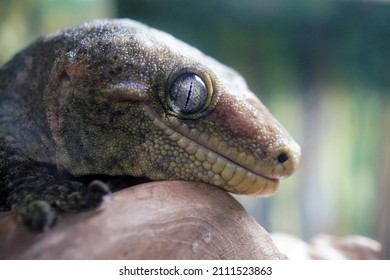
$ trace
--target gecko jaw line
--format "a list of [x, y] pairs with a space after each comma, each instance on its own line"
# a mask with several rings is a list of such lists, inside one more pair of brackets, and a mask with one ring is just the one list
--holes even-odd
[[223, 188], [233, 193], [257, 196], [268, 196], [274, 193], [278, 189], [279, 180], [270, 178], [256, 173], [249, 168], [241, 165], [228, 158], [219, 152], [201, 144], [185, 135], [174, 130], [153, 114], [148, 107], [148, 114], [154, 125], [163, 130], [165, 134], [181, 148], [201, 162], [203, 167], [215, 174], [206, 182]]

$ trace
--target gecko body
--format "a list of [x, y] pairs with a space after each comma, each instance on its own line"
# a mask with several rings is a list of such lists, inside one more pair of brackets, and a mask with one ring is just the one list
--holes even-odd
[[[127, 176], [146, 178], [150, 180], [177, 180], [198, 181], [214, 185], [234, 193], [262, 196], [271, 195], [277, 188], [279, 180], [295, 172], [300, 156], [300, 148], [261, 102], [248, 88], [244, 80], [238, 73], [168, 34], [131, 20], [117, 20], [96, 20], [43, 36], [19, 53], [0, 69], [0, 210], [14, 210], [27, 226], [40, 230], [52, 226], [60, 213], [81, 211], [97, 207], [117, 181]], [[94, 181], [93, 177], [110, 178], [110, 182]]]

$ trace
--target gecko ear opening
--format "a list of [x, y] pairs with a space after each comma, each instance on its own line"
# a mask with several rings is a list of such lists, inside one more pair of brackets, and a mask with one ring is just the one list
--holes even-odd
[[119, 101], [136, 102], [140, 102], [140, 103], [149, 101], [150, 99], [149, 87], [145, 84], [138, 81], [134, 81], [129, 80], [125, 81], [112, 84], [108, 85], [106, 89], [101, 90], [101, 93], [110, 100]]

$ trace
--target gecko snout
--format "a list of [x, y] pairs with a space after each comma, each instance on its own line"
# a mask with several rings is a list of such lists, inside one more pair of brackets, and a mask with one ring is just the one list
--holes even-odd
[[286, 177], [292, 174], [297, 168], [299, 163], [300, 157], [300, 147], [295, 143], [290, 143], [290, 145], [282, 148], [269, 155], [275, 160], [274, 162], [273, 175], [277, 177]]
[[[266, 154], [269, 161], [264, 170], [265, 171], [264, 175], [268, 175], [272, 178], [285, 178], [293, 174], [298, 167], [301, 154], [301, 149], [299, 146], [291, 137], [287, 136], [283, 141], [275, 142], [267, 152]], [[265, 173], [269, 172], [268, 174]]]

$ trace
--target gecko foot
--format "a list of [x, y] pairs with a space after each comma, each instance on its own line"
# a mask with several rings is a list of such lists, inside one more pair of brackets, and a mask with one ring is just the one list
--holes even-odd
[[27, 197], [20, 187], [20, 192], [14, 192], [12, 196], [13, 200], [11, 208], [15, 211], [21, 221], [30, 229], [34, 231], [43, 231], [53, 226], [62, 213], [77, 213], [93, 209], [99, 207], [105, 199], [111, 192], [108, 185], [100, 181], [94, 181], [87, 186], [77, 181], [66, 180], [58, 184], [48, 185], [43, 187], [36, 185], [32, 188], [30, 188]]
[[73, 188], [68, 185], [82, 185], [78, 182], [70, 181], [65, 183], [66, 190], [74, 189], [70, 192], [66, 193], [59, 198], [55, 200], [55, 205], [63, 212], [70, 212], [75, 213], [90, 210], [100, 206], [107, 196], [111, 194], [111, 190], [107, 184], [99, 180], [94, 180], [86, 186], [84, 185], [81, 187]]
[[30, 229], [34, 231], [43, 231], [48, 229], [54, 225], [57, 219], [57, 212], [52, 208], [48, 202], [41, 200], [37, 200], [32, 202], [26, 206], [19, 209], [17, 213], [21, 221]]

